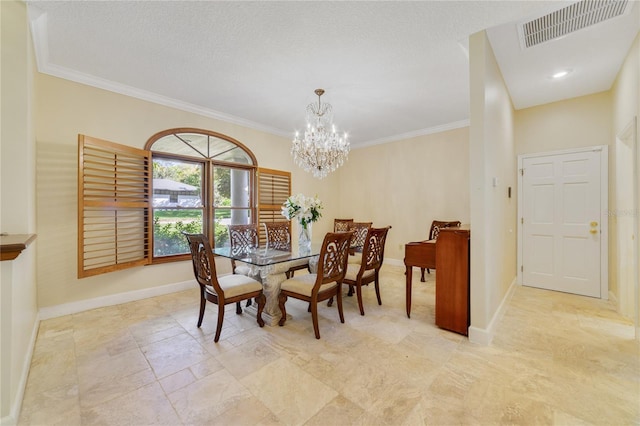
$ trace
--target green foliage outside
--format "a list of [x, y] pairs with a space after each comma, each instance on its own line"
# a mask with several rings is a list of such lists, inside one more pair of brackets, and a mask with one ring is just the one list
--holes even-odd
[[195, 164], [166, 160], [153, 160], [153, 177], [156, 179], [169, 179], [178, 182], [180, 182], [200, 188], [201, 186], [201, 168], [199, 164]]
[[[202, 210], [196, 209], [175, 209], [167, 208], [155, 210], [154, 215], [154, 256], [161, 256], [188, 253], [189, 249], [185, 238], [182, 232], [193, 233], [203, 233], [202, 216]], [[201, 188], [201, 165], [176, 161], [157, 159], [153, 163], [153, 177], [157, 179], [169, 179]], [[214, 171], [214, 195], [217, 206], [231, 206], [230, 181], [230, 168], [216, 167]], [[219, 219], [228, 219], [232, 216], [229, 209], [216, 209], [214, 225], [214, 243], [216, 247], [224, 246], [228, 240], [228, 234], [227, 227], [221, 223]]]
[[164, 256], [185, 253], [189, 253], [189, 248], [186, 239], [181, 232], [194, 233], [202, 233], [202, 225], [201, 221], [197, 220], [186, 222], [181, 221], [161, 223], [159, 216], [154, 216], [154, 256]]

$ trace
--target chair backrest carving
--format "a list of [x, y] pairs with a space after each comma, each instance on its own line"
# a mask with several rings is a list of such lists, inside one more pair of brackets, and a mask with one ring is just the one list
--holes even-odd
[[319, 257], [318, 266], [318, 275], [315, 286], [314, 291], [318, 289], [323, 284], [341, 280], [344, 278], [346, 272], [348, 257], [349, 242], [352, 236], [352, 232], [341, 232], [339, 233], [327, 233], [324, 239]]
[[254, 224], [246, 224], [242, 225], [228, 225], [228, 228], [230, 240], [230, 251], [235, 254], [248, 251], [259, 246], [259, 242], [257, 226]]
[[287, 221], [277, 221], [275, 222], [264, 222], [265, 229], [267, 237], [267, 247], [272, 249], [286, 251], [291, 251], [291, 244], [290, 223]]
[[384, 257], [384, 251], [387, 234], [390, 228], [389, 226], [384, 228], [370, 228], [367, 233], [364, 245], [363, 254], [361, 265], [361, 270], [379, 269], [382, 265]]
[[216, 273], [214, 257], [209, 243], [206, 237], [202, 234], [191, 234], [183, 233], [187, 239], [191, 254], [194, 273], [196, 280], [201, 287], [208, 286], [212, 287], [216, 294], [223, 295], [223, 291], [218, 282]]
[[364, 246], [367, 233], [371, 226], [373, 222], [354, 222], [349, 226], [349, 231], [353, 231], [353, 236], [349, 245], [357, 251], [362, 251]]
[[436, 240], [439, 233], [440, 229], [444, 228], [453, 227], [459, 227], [462, 223], [459, 221], [440, 221], [434, 220], [431, 225], [429, 236], [428, 240]]
[[345, 232], [349, 231], [349, 228], [354, 221], [353, 219], [334, 219], [334, 232]]

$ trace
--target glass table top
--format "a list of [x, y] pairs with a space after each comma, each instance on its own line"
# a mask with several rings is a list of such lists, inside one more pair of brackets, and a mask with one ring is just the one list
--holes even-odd
[[218, 255], [250, 264], [258, 266], [265, 266], [289, 261], [307, 258], [315, 256], [319, 254], [321, 249], [321, 243], [316, 244], [312, 243], [310, 247], [298, 248], [293, 247], [292, 251], [284, 251], [271, 249], [267, 247], [253, 248], [248, 250], [236, 251], [232, 252], [230, 247], [215, 248], [213, 252]]

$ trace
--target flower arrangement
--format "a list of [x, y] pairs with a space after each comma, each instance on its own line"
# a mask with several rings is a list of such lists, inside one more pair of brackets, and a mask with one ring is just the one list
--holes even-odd
[[307, 229], [307, 225], [317, 221], [321, 216], [322, 203], [316, 196], [312, 197], [306, 197], [302, 194], [298, 194], [288, 198], [284, 203], [281, 212], [283, 216], [290, 220], [296, 217], [303, 229]]

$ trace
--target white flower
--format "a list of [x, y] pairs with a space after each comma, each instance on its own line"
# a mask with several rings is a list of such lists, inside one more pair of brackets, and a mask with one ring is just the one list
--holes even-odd
[[302, 194], [297, 194], [288, 198], [283, 205], [281, 213], [283, 216], [289, 220], [297, 218], [300, 224], [306, 229], [307, 224], [317, 221], [322, 216], [320, 211], [323, 207], [321, 202], [316, 196], [312, 197], [306, 197]]

